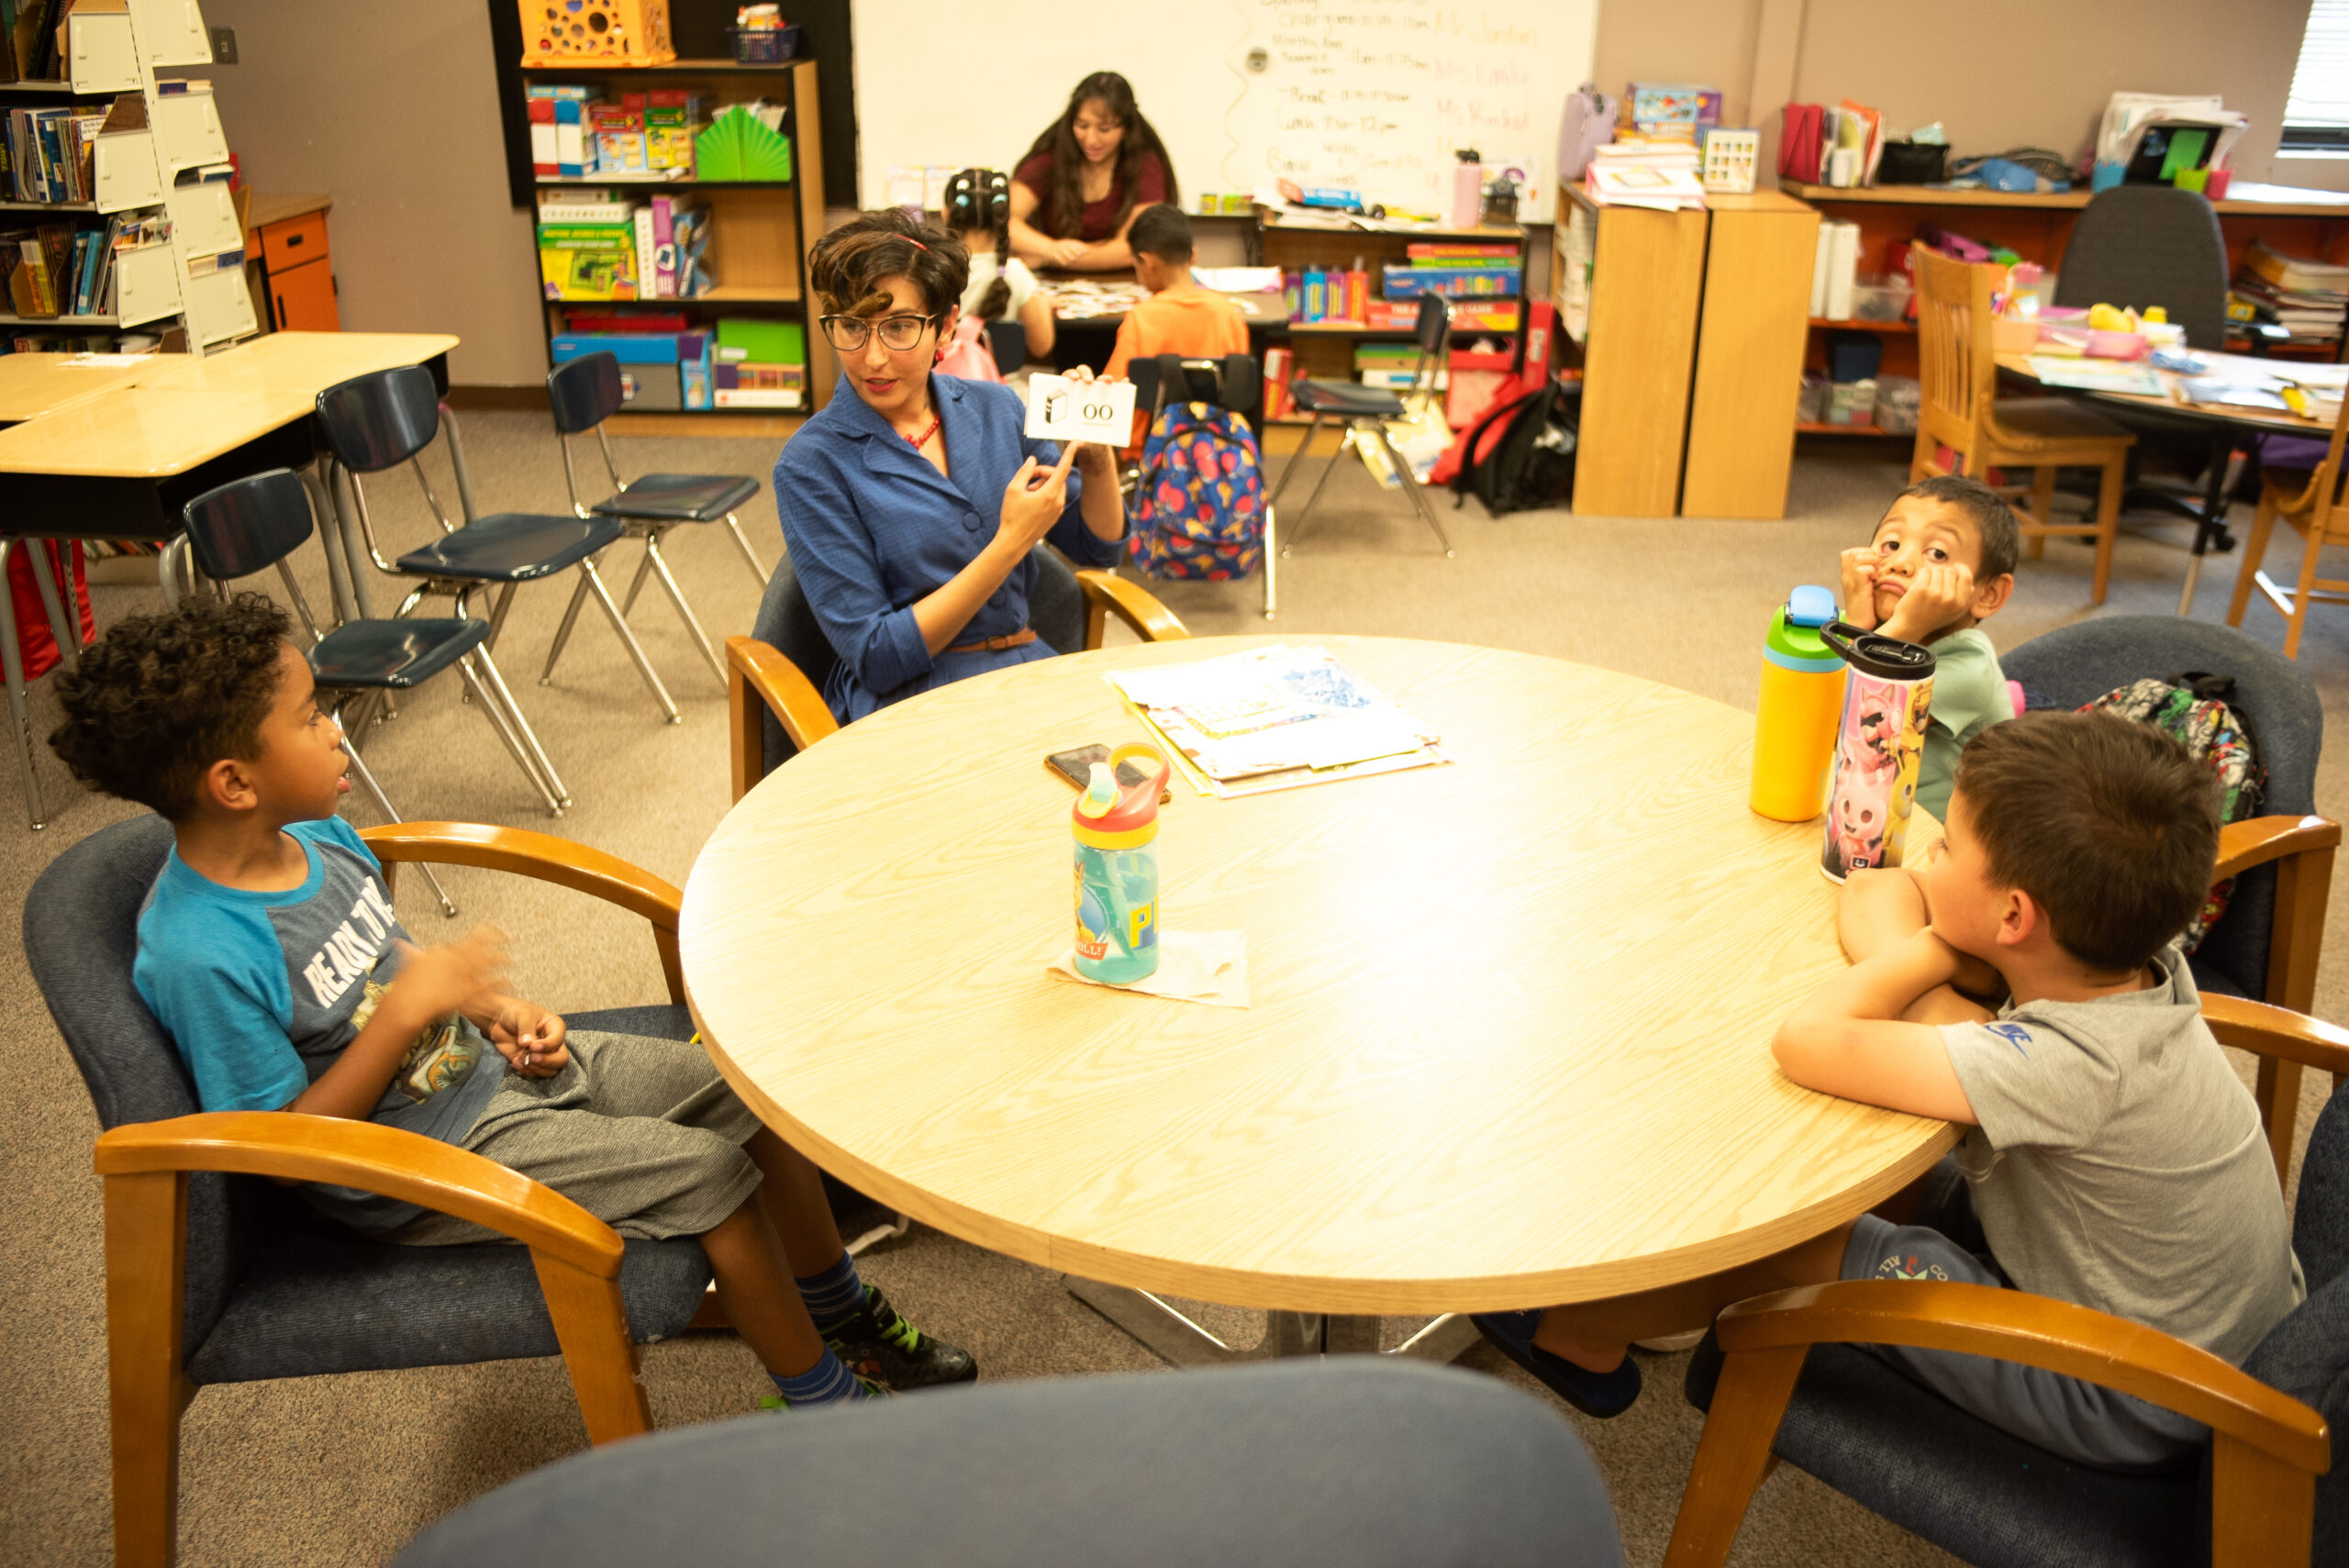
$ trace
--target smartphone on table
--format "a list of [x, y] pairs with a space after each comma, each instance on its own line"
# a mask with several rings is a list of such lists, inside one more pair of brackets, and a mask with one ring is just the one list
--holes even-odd
[[[1092, 763], [1108, 762], [1112, 754], [1111, 747], [1097, 743], [1048, 754], [1044, 761], [1047, 769], [1081, 791], [1089, 784]], [[1147, 782], [1153, 773], [1130, 758], [1117, 765], [1115, 776], [1119, 786], [1128, 788]], [[1162, 790], [1161, 804], [1172, 802], [1172, 790]]]

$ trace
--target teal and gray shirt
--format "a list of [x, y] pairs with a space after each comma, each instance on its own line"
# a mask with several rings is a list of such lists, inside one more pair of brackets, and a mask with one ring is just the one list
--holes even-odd
[[1915, 801], [1938, 820], [1945, 820], [1959, 757], [1965, 744], [1988, 725], [2015, 717], [2006, 680], [1991, 642], [1978, 628], [1969, 628], [1944, 635], [1929, 645], [1935, 658], [1930, 717], [1925, 737]]

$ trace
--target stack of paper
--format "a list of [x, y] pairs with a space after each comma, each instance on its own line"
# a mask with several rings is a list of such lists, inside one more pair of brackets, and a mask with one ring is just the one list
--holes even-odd
[[1707, 205], [1700, 177], [1700, 154], [1693, 142], [1632, 138], [1619, 139], [1596, 150], [1586, 172], [1586, 189], [1596, 204], [1643, 207], [1658, 210], [1701, 209]]
[[1859, 225], [1849, 221], [1826, 220], [1819, 224], [1809, 308], [1811, 317], [1840, 321], [1852, 319], [1858, 262]]
[[2159, 396], [2165, 391], [2160, 379], [2145, 361], [2065, 357], [2034, 353], [2030, 360], [2033, 375], [2045, 386]]
[[2233, 295], [2252, 309], [2254, 318], [2280, 325], [2298, 341], [2329, 343], [2340, 338], [2349, 309], [2349, 266], [2290, 255], [2255, 240], [2244, 250], [2240, 270], [2230, 286]]
[[1322, 650], [1275, 645], [1192, 663], [1109, 674], [1104, 677], [1131, 703], [1196, 791], [1226, 798], [1448, 762], [1435, 748], [1436, 737]]

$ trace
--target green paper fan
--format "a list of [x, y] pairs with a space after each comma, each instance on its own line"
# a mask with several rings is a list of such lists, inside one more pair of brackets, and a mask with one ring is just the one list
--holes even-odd
[[705, 181], [788, 182], [793, 176], [792, 145], [738, 104], [720, 112], [696, 139], [696, 178]]

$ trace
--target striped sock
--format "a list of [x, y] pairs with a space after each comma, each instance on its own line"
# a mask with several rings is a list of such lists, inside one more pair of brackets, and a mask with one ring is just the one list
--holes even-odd
[[795, 1276], [795, 1281], [818, 1331], [828, 1334], [863, 1307], [865, 1297], [864, 1286], [858, 1274], [852, 1259], [845, 1251], [834, 1266], [815, 1276]]
[[816, 1363], [802, 1373], [791, 1374], [769, 1373], [783, 1399], [793, 1408], [834, 1405], [868, 1398], [872, 1396], [828, 1347]]

